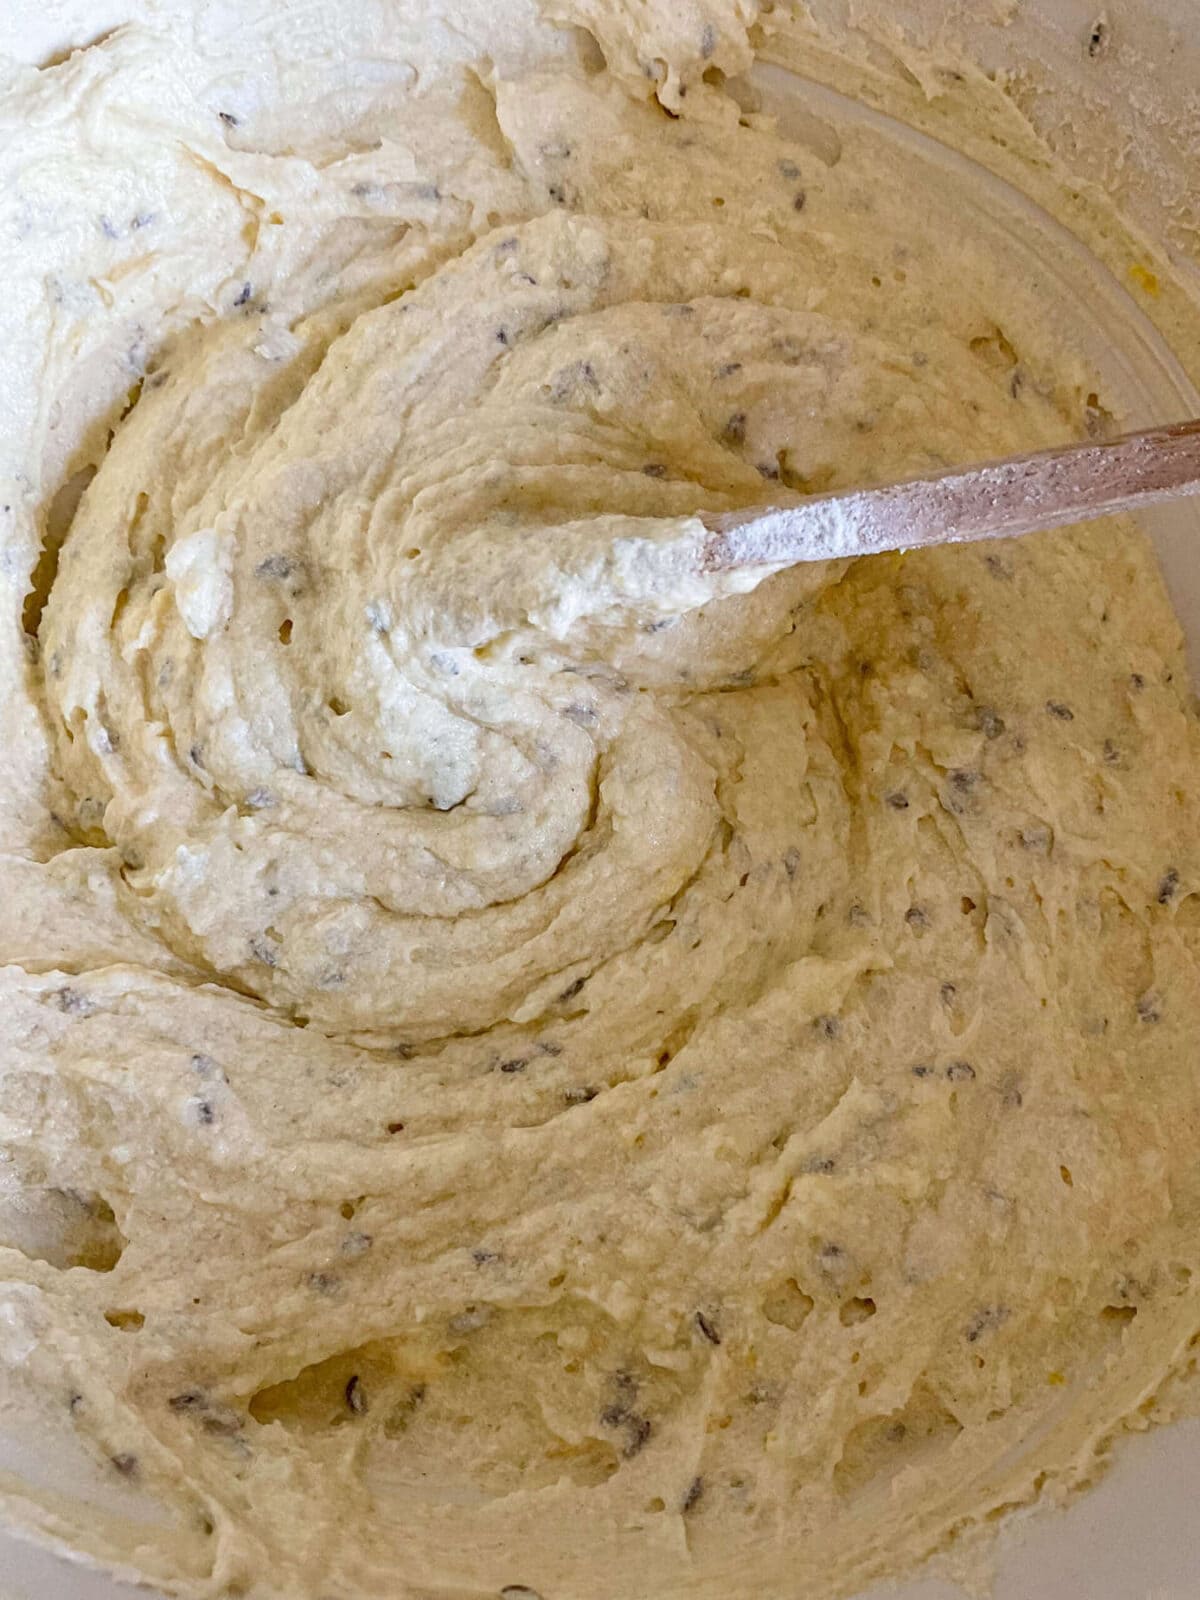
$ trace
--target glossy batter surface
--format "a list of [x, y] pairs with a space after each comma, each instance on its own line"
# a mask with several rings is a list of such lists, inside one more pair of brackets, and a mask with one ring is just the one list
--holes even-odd
[[723, 81], [749, 64], [749, 5], [623, 6], [558, 6], [592, 35], [471, 5], [383, 10], [288, 56], [288, 12], [225, 49], [132, 29], [48, 71], [8, 77], [5, 396], [4, 837], [0, 876], [0, 1342], [5, 1414], [90, 1451], [102, 1486], [86, 1501], [35, 1475], [0, 1471], [0, 1492], [17, 1519], [182, 1595], [335, 1598], [496, 1596], [563, 1600], [852, 1593], [1051, 1487], [1086, 1480], [1114, 1436], [1190, 1361], [1197, 1241], [1200, 745], [1176, 624], [1142, 536], [1115, 523], [993, 546], [716, 580], [694, 572], [695, 513], [898, 476], [1103, 430], [1106, 400], [1031, 293], [988, 261], [937, 194], [899, 193], [870, 138], [786, 140]]

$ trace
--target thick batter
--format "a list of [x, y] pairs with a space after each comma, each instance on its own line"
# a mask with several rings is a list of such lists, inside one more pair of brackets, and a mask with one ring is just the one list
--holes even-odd
[[1200, 745], [1176, 625], [1142, 536], [1114, 523], [999, 546], [711, 580], [662, 557], [695, 533], [694, 513], [883, 479], [1105, 429], [1105, 397], [1026, 290], [988, 262], [936, 196], [899, 192], [870, 140], [785, 139], [724, 81], [750, 62], [750, 3], [561, 3], [552, 26], [523, 5], [376, 6], [325, 37], [306, 6], [287, 0], [216, 47], [175, 32], [126, 30], [48, 71], [11, 70], [3, 103], [3, 788], [0, 929], [0, 1421], [94, 1462], [95, 1488], [75, 1494], [59, 1472], [0, 1470], [0, 1496], [18, 1522], [181, 1595], [240, 1597], [610, 1600], [843, 1594], [988, 1527], [1008, 1507], [1088, 1480], [1115, 1436], [1194, 1363], [1200, 1132]]

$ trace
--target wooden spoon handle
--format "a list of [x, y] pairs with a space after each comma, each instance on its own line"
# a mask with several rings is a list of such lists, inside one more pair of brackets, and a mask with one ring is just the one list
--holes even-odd
[[780, 566], [940, 544], [1015, 536], [1200, 491], [1200, 418], [1117, 438], [1037, 452], [933, 477], [848, 493], [810, 497], [790, 506], [738, 513], [703, 514], [702, 521], [711, 532], [703, 547], [702, 566], [708, 571], [758, 565]]

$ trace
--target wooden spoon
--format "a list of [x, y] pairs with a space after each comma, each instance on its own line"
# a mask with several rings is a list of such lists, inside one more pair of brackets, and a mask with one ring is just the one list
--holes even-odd
[[870, 489], [810, 497], [788, 506], [729, 513], [703, 513], [700, 520], [710, 531], [700, 558], [706, 572], [759, 565], [781, 566], [949, 543], [1011, 537], [1200, 491], [1200, 418], [1097, 443], [1093, 442], [1014, 457], [944, 474]]

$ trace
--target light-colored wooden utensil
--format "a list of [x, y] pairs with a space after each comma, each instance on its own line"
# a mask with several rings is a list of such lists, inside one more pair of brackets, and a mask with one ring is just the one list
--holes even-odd
[[1015, 457], [935, 476], [870, 489], [810, 497], [791, 505], [733, 513], [704, 513], [700, 519], [710, 531], [700, 559], [707, 572], [760, 565], [781, 566], [941, 544], [1011, 537], [1200, 491], [1200, 419], [1118, 437]]

